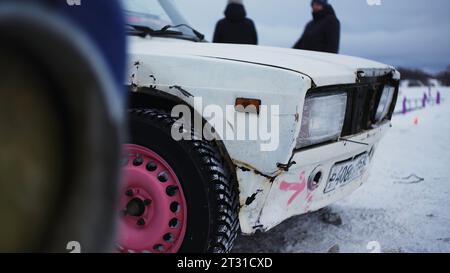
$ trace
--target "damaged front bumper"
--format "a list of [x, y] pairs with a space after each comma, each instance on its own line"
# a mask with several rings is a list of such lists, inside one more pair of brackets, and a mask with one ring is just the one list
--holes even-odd
[[[331, 144], [324, 145], [295, 153], [291, 161], [296, 163], [287, 170], [281, 171], [273, 177], [263, 175], [250, 167], [234, 162], [237, 166], [237, 176], [239, 183], [241, 200], [240, 219], [241, 229], [244, 234], [252, 234], [259, 230], [267, 231], [290, 217], [318, 210], [331, 204], [345, 197], [357, 189], [367, 180], [373, 154], [380, 140], [391, 125], [390, 121], [387, 121], [377, 128], [355, 135]], [[361, 175], [342, 186], [331, 191], [326, 187], [330, 177], [331, 170], [339, 163], [354, 160], [360, 156], [365, 156], [369, 163], [362, 171]]]

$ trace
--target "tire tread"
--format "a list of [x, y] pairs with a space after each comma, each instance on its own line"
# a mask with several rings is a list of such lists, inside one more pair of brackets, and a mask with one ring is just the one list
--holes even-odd
[[[191, 128], [193, 140], [189, 141], [185, 141], [193, 152], [199, 159], [211, 183], [210, 188], [216, 200], [209, 200], [216, 204], [216, 210], [212, 224], [212, 230], [208, 245], [207, 252], [222, 253], [231, 251], [235, 239], [239, 231], [239, 221], [238, 217], [239, 203], [239, 193], [237, 181], [233, 178], [231, 170], [228, 167], [220, 153], [216, 142], [201, 139], [195, 131]], [[171, 127], [177, 120], [164, 111], [156, 109], [145, 109], [139, 108], [129, 110], [129, 115], [135, 115], [151, 119], [170, 131]]]

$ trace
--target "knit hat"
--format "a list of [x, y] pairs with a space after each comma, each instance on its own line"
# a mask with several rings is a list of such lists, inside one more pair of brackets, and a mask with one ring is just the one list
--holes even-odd
[[243, 4], [243, 0], [228, 0], [228, 4], [241, 4], [242, 5]]
[[324, 6], [328, 5], [328, 0], [312, 0], [311, 4], [315, 4], [313, 3], [319, 4]]

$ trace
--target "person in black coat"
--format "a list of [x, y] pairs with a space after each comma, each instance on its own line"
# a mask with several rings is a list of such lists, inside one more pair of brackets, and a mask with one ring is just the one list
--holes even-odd
[[328, 2], [327, 0], [313, 0], [311, 5], [313, 10], [313, 20], [308, 23], [302, 36], [298, 42], [294, 46], [295, 49], [299, 49], [333, 53], [339, 53], [340, 33], [340, 23], [332, 6]]
[[258, 41], [256, 28], [252, 20], [246, 18], [246, 11], [244, 6], [240, 0], [230, 0], [226, 8], [225, 13], [225, 18], [220, 20], [217, 24], [216, 27], [213, 40], [214, 43], [223, 43], [244, 44], [248, 44], [257, 45]]

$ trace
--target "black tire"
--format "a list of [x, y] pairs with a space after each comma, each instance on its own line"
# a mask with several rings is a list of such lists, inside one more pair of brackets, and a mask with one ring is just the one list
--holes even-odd
[[188, 211], [187, 229], [180, 252], [185, 253], [201, 253], [208, 252], [219, 253], [230, 252], [239, 229], [238, 213], [239, 203], [237, 184], [229, 168], [222, 157], [215, 142], [206, 140], [176, 141], [171, 137], [171, 129], [176, 120], [165, 111], [153, 109], [131, 109], [129, 113], [129, 124], [131, 132], [131, 142], [151, 149], [165, 159], [171, 166], [180, 180], [186, 199]]

